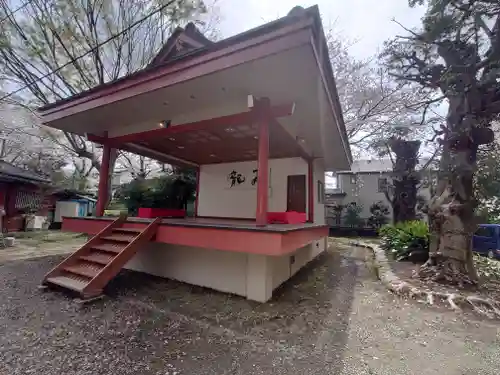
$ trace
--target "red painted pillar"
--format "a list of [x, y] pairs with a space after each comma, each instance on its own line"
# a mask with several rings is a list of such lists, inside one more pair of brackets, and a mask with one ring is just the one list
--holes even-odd
[[103, 147], [103, 152], [100, 173], [99, 173], [98, 196], [96, 207], [96, 216], [103, 216], [106, 205], [108, 201], [109, 185], [109, 174], [111, 154], [111, 148], [107, 143]]
[[308, 160], [308, 222], [313, 223], [314, 221], [314, 175], [313, 160], [312, 158]]
[[194, 216], [197, 217], [198, 215], [199, 194], [200, 182], [200, 167], [197, 167], [196, 174], [196, 190], [194, 212]]
[[263, 226], [267, 225], [268, 199], [268, 179], [269, 169], [268, 165], [269, 153], [269, 125], [270, 121], [269, 114], [270, 103], [268, 98], [262, 98], [256, 104], [256, 110], [258, 118], [258, 143], [257, 182], [257, 196], [256, 219], [256, 224], [259, 226]]

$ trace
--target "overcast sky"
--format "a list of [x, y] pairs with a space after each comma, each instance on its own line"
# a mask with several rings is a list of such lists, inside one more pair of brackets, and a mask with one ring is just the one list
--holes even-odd
[[[350, 48], [350, 53], [357, 58], [367, 58], [376, 54], [381, 48], [384, 41], [404, 32], [398, 24], [392, 21], [394, 19], [409, 28], [418, 27], [424, 12], [424, 8], [410, 8], [405, 0], [325, 0], [307, 1], [285, 0], [216, 0], [219, 5], [221, 20], [219, 27], [222, 37], [227, 37], [244, 31], [284, 16], [296, 5], [306, 7], [317, 4], [320, 10], [325, 31], [332, 28], [340, 35], [351, 41], [356, 41]], [[335, 187], [334, 179], [327, 177], [326, 182], [327, 187], [331, 188]]]
[[423, 8], [410, 8], [405, 0], [318, 0], [314, 1], [280, 0], [218, 0], [221, 16], [220, 30], [223, 37], [227, 37], [236, 34], [286, 15], [294, 6], [299, 5], [306, 7], [317, 4], [322, 14], [324, 29], [328, 30], [333, 25], [335, 31], [350, 40], [357, 41], [351, 48], [351, 53], [357, 57], [368, 57], [374, 55], [382, 45], [383, 41], [388, 39], [401, 32], [401, 27], [391, 20], [395, 19], [407, 27], [418, 26], [423, 12]]

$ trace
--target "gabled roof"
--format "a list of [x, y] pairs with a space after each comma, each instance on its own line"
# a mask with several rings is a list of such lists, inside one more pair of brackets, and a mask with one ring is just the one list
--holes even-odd
[[[284, 36], [295, 26], [304, 25], [312, 31], [311, 42], [319, 50], [326, 51], [328, 50], [318, 6], [315, 5], [305, 9], [299, 6], [294, 7], [286, 16], [244, 32], [216, 42], [212, 42], [203, 36], [194, 26], [187, 25], [184, 29], [178, 28], [149, 65], [136, 72], [71, 96], [43, 106], [37, 109], [42, 116], [54, 115], [58, 111], [64, 111], [66, 107], [79, 105], [85, 102], [109, 95], [116, 91], [128, 89], [139, 84], [155, 80], [163, 74], [171, 74], [177, 65], [181, 70], [197, 59], [226, 51], [230, 52], [231, 48], [252, 39], [256, 40], [269, 34], [283, 32]], [[331, 95], [331, 105], [349, 164], [352, 160], [351, 150], [348, 144], [348, 139], [332, 68], [328, 53], [322, 53], [316, 58], [324, 73], [323, 79], [327, 90]], [[178, 51], [173, 47], [177, 44], [181, 45]]]
[[0, 181], [5, 180], [25, 182], [36, 184], [50, 184], [51, 180], [39, 175], [34, 173], [15, 166], [7, 162], [0, 160]]
[[151, 67], [165, 63], [175, 58], [179, 58], [189, 53], [207, 46], [213, 43], [202, 34], [195, 25], [194, 23], [190, 22], [186, 26], [185, 28], [177, 27], [164, 45], [148, 66]]

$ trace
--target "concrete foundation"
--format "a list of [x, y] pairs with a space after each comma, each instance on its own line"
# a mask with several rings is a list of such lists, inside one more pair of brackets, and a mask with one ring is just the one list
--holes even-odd
[[158, 276], [173, 279], [191, 284], [210, 288], [220, 291], [243, 296], [250, 300], [265, 302], [271, 299], [273, 291], [286, 281], [308, 263], [326, 249], [326, 238], [322, 238], [307, 245], [290, 254], [283, 256], [273, 256], [224, 251], [151, 242], [146, 248], [142, 250], [127, 264], [125, 268]]

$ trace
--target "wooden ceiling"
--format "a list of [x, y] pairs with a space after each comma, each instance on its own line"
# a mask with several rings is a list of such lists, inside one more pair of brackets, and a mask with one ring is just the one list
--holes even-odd
[[[216, 124], [206, 128], [186, 131], [140, 141], [136, 141], [133, 143], [160, 153], [170, 155], [174, 157], [198, 164], [208, 164], [256, 160], [258, 153], [258, 124], [245, 124], [229, 126], [222, 124]], [[270, 141], [269, 158], [277, 158], [300, 157], [304, 154], [300, 145], [277, 121], [270, 123], [269, 132]]]

